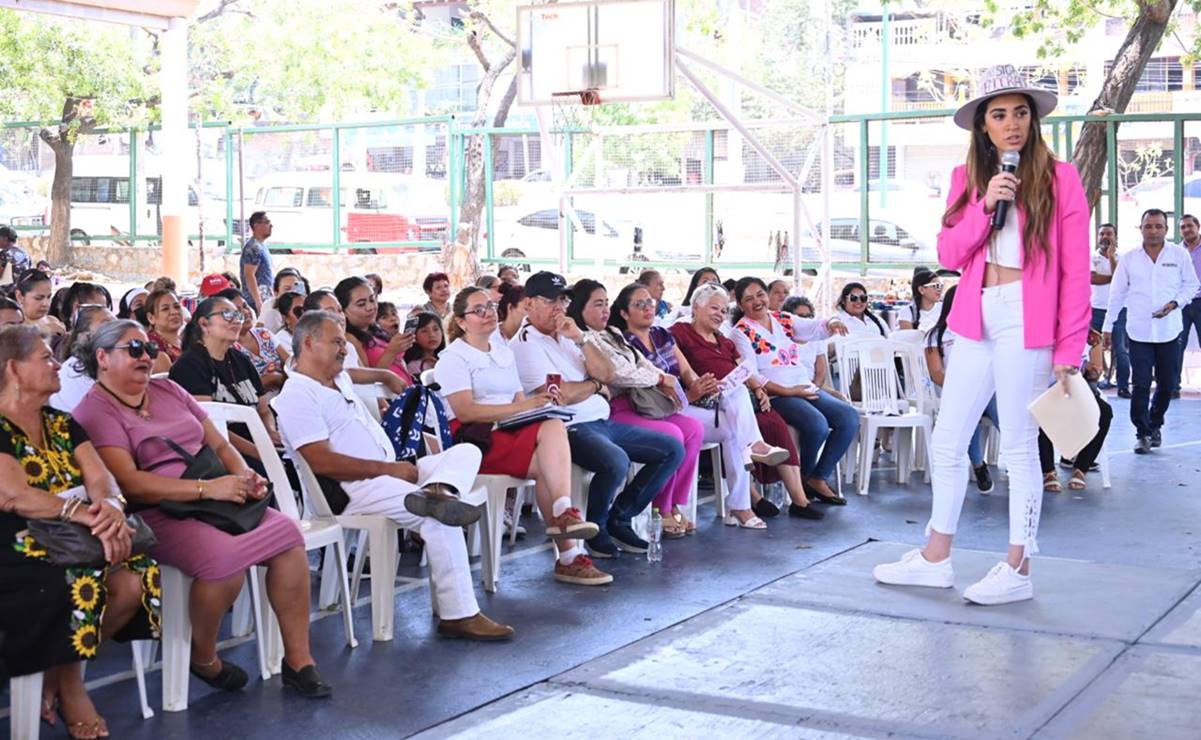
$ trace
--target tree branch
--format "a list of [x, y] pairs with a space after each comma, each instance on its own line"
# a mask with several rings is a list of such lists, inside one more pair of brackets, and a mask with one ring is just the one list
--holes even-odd
[[[197, 23], [203, 23], [218, 17], [222, 15], [233, 6], [234, 6], [241, 0], [220, 0], [219, 5], [211, 11], [199, 17], [194, 21]], [[249, 11], [241, 10], [236, 11], [250, 16]]]
[[482, 48], [478, 34], [474, 30], [468, 34], [466, 41], [467, 44], [474, 54], [481, 65], [485, 73], [489, 72], [491, 68], [491, 64]]
[[484, 12], [477, 10], [472, 10], [469, 17], [473, 20], [484, 23], [491, 32], [511, 47], [516, 48], [516, 42], [497, 27], [493, 22]]

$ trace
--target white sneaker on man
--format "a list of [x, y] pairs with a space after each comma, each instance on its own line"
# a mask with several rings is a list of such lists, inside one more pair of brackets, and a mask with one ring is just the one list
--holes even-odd
[[1021, 575], [1006, 562], [1002, 561], [992, 568], [986, 576], [965, 590], [963, 595], [966, 600], [981, 605], [997, 605], [1033, 599], [1032, 581], [1028, 575]]
[[949, 588], [953, 586], [954, 574], [949, 557], [939, 562], [931, 562], [925, 559], [920, 549], [914, 549], [904, 554], [898, 562], [877, 565], [873, 570], [874, 579], [883, 584], [933, 587], [938, 588]]

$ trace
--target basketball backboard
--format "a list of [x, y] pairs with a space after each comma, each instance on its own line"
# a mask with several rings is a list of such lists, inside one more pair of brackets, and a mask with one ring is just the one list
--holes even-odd
[[552, 104], [554, 94], [595, 89], [604, 103], [660, 100], [674, 96], [674, 0], [586, 0], [579, 2], [518, 6], [519, 103], [525, 105]]

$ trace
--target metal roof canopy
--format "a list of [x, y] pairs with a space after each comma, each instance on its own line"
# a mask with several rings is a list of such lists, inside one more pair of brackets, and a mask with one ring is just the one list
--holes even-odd
[[140, 2], [136, 0], [0, 0], [0, 7], [88, 20], [166, 30], [171, 18], [186, 18], [192, 15], [199, 4], [199, 0], [157, 0], [153, 2]]

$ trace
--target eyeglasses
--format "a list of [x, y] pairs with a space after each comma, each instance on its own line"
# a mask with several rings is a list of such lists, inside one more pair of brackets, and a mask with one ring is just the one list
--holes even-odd
[[250, 316], [234, 309], [228, 309], [222, 311], [210, 313], [207, 317], [219, 316], [229, 323], [241, 323]]
[[536, 299], [545, 304], [552, 305], [560, 305], [565, 306], [570, 303], [570, 298], [565, 295], [554, 298], [549, 298], [541, 296], [535, 296]]
[[934, 282], [928, 283], [923, 287], [930, 288], [936, 290], [942, 290], [944, 286], [941, 282]]
[[128, 343], [123, 345], [117, 345], [111, 348], [115, 350], [120, 349], [126, 350], [132, 359], [140, 359], [145, 353], [152, 360], [156, 359], [160, 352], [160, 350], [157, 344], [140, 340], [132, 340]]
[[652, 299], [642, 299], [644, 300], [633, 301], [629, 304], [632, 307], [639, 310], [647, 310], [656, 307], [656, 301]]
[[465, 310], [464, 314], [471, 314], [481, 318], [483, 318], [491, 314], [495, 314], [497, 312], [498, 304], [494, 302], [487, 302]]
[[863, 294], [853, 294], [847, 296], [847, 301], [854, 303], [865, 303], [868, 301], [868, 297]]

